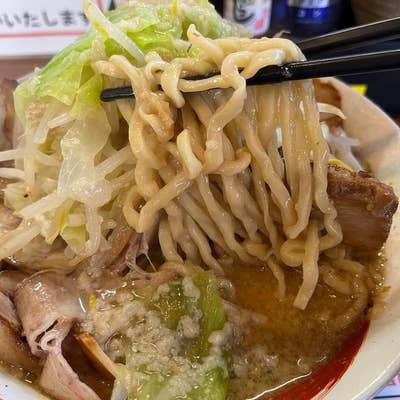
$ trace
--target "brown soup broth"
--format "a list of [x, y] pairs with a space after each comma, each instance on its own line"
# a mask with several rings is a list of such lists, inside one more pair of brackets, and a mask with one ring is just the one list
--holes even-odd
[[[320, 366], [326, 364], [342, 347], [347, 338], [358, 331], [366, 319], [368, 310], [355, 316], [345, 328], [336, 324], [335, 319], [347, 311], [354, 300], [350, 297], [339, 294], [324, 284], [318, 283], [316, 290], [305, 311], [293, 307], [293, 303], [302, 279], [301, 270], [285, 267], [286, 293], [284, 300], [279, 300], [277, 294], [277, 282], [268, 267], [259, 267], [248, 265], [236, 264], [226, 270], [226, 277], [233, 285], [235, 289], [234, 305], [263, 317], [263, 324], [250, 322], [234, 330], [233, 358], [228, 396], [228, 400], [241, 400], [258, 397], [266, 393], [272, 396], [292, 383], [305, 379]], [[106, 380], [93, 368], [88, 360], [81, 352], [72, 334], [70, 334], [63, 345], [63, 353], [82, 381], [92, 387], [103, 400], [110, 400], [112, 382]], [[383, 283], [384, 257], [380, 252], [378, 256], [369, 254], [357, 254], [357, 259], [365, 265], [370, 277], [370, 305], [375, 294], [382, 292]], [[30, 373], [24, 373], [21, 369], [7, 365], [0, 361], [0, 367], [19, 379], [33, 385], [39, 390], [37, 383], [38, 377]], [[106, 280], [101, 287], [114, 287], [116, 283]]]
[[242, 308], [267, 316], [265, 326], [250, 324], [243, 330], [245, 331], [234, 346], [233, 378], [230, 383], [229, 400], [246, 399], [267, 391], [272, 392], [309, 374], [320, 365], [327, 362], [338, 350], [349, 335], [360, 327], [366, 316], [365, 314], [359, 315], [345, 327], [335, 325], [335, 319], [349, 308], [353, 300], [337, 293], [325, 285], [319, 283], [307, 308], [303, 311], [292, 306], [302, 278], [300, 271], [288, 268], [285, 270], [287, 290], [285, 298], [281, 301], [276, 297], [277, 283], [269, 269], [251, 266], [235, 265], [227, 276], [235, 286], [236, 296], [235, 303]]

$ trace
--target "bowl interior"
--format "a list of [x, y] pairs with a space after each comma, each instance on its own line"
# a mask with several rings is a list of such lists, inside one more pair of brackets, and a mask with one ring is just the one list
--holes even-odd
[[[399, 223], [400, 213], [396, 212], [390, 236], [385, 247], [387, 259], [386, 267], [387, 273], [386, 284], [392, 287], [380, 304], [380, 312], [373, 318], [366, 338], [360, 350], [352, 364], [337, 384], [324, 396], [324, 400], [366, 400], [387, 383], [400, 367], [400, 267], [400, 246], [396, 245], [400, 240]], [[342, 97], [342, 108], [347, 118], [344, 124], [349, 135], [359, 139], [361, 144], [359, 151], [360, 158], [367, 163], [375, 175], [380, 179], [392, 185], [397, 195], [400, 195], [400, 138], [399, 129], [385, 113], [367, 99], [341, 82], [335, 79], [328, 78], [340, 92]], [[3, 400], [46, 400], [46, 397], [35, 391], [30, 387], [5, 373], [0, 370], [0, 394]]]

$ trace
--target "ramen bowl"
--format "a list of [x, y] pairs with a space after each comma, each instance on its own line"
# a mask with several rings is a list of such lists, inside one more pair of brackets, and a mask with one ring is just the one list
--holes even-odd
[[[378, 299], [369, 323], [362, 326], [361, 330], [347, 340], [343, 348], [335, 358], [311, 374], [311, 376], [295, 383], [278, 395], [264, 395], [263, 399], [292, 400], [309, 400], [313, 399], [336, 400], [368, 400], [393, 377], [400, 368], [400, 264], [399, 211], [394, 217], [391, 233], [385, 246], [386, 268], [386, 284], [389, 288], [382, 299]], [[349, 136], [359, 139], [360, 145], [357, 154], [363, 164], [368, 166], [377, 178], [392, 185], [396, 194], [400, 196], [400, 139], [399, 128], [384, 112], [366, 98], [338, 80], [328, 79], [340, 92], [342, 99], [342, 108], [347, 118], [344, 122], [344, 127]], [[33, 388], [4, 372], [0, 372], [0, 400], [32, 400], [47, 399], [44, 395], [38, 393]]]

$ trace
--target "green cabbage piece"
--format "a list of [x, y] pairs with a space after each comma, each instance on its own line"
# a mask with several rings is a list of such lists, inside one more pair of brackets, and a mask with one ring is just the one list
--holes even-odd
[[212, 332], [216, 330], [222, 329], [225, 322], [225, 317], [222, 305], [222, 302], [217, 289], [217, 285], [214, 276], [208, 272], [199, 272], [193, 279], [195, 284], [199, 289], [201, 294], [197, 304], [202, 313], [200, 336], [196, 345], [192, 351], [195, 356], [200, 357], [204, 356], [208, 353], [210, 346], [208, 339]]
[[208, 340], [213, 332], [224, 329], [225, 319], [222, 302], [217, 289], [216, 279], [211, 272], [199, 271], [190, 278], [201, 294], [198, 298], [189, 297], [184, 294], [182, 279], [177, 279], [169, 283], [169, 292], [161, 296], [156, 300], [153, 299], [154, 290], [138, 292], [137, 296], [145, 301], [149, 310], [157, 311], [163, 324], [178, 334], [177, 329], [181, 318], [185, 316], [192, 316], [199, 312], [201, 316], [199, 323], [199, 335], [195, 338], [187, 340], [180, 355], [186, 358], [193, 367], [193, 372], [200, 368], [213, 356], [219, 357], [217, 367], [212, 363], [202, 371], [202, 375], [196, 377], [196, 383], [186, 392], [185, 397], [179, 397], [174, 393], [171, 382], [178, 377], [178, 381], [187, 378], [182, 373], [170, 370], [157, 373], [153, 371], [146, 365], [139, 365], [131, 349], [127, 346], [125, 377], [121, 379], [123, 384], [124, 378], [129, 382], [136, 381], [128, 397], [129, 400], [177, 400], [183, 398], [190, 400], [224, 400], [227, 396], [229, 348], [225, 345], [221, 348], [213, 348]]
[[[186, 32], [189, 25], [193, 23], [201, 33], [211, 38], [238, 35], [242, 33], [238, 27], [221, 18], [210, 3], [203, 0], [179, 1], [175, 13], [171, 2], [165, 2], [160, 4], [139, 2], [130, 4], [105, 13], [106, 17], [121, 30], [145, 53], [155, 51], [171, 57], [184, 56], [189, 54], [189, 46], [183, 46], [178, 40], [186, 40]], [[18, 87], [15, 92], [15, 101], [17, 114], [23, 123], [25, 119], [24, 111], [29, 103], [38, 99], [47, 102], [54, 98], [69, 106], [73, 103], [78, 90], [83, 83], [81, 78], [85, 67], [90, 68], [90, 51], [93, 41], [97, 40], [105, 43], [107, 57], [116, 54], [122, 54], [128, 56], [123, 48], [114, 40], [92, 28], [89, 32], [78, 39], [59, 53], [41, 70]]]
[[156, 308], [160, 313], [163, 322], [171, 329], [176, 329], [181, 318], [185, 315], [190, 315], [194, 313], [196, 309], [200, 310], [202, 314], [200, 325], [200, 336], [188, 346], [185, 354], [193, 359], [204, 356], [208, 353], [210, 345], [208, 339], [213, 331], [222, 329], [225, 322], [225, 318], [220, 297], [218, 293], [214, 277], [209, 272], [199, 272], [193, 278], [194, 283], [200, 291], [200, 298], [196, 301], [183, 295], [183, 290], [180, 280], [170, 284], [171, 288], [168, 296], [161, 297], [157, 302], [153, 302], [152, 306]]
[[127, 400], [179, 400], [183, 399], [190, 400], [225, 400], [227, 395], [228, 385], [228, 378], [224, 376], [223, 371], [219, 368], [214, 368], [205, 374], [203, 382], [198, 386], [185, 395], [185, 397], [171, 396], [168, 390], [168, 378], [161, 377], [156, 374], [152, 374], [145, 384], [141, 387], [140, 392], [129, 396]]
[[58, 194], [71, 197], [79, 201], [99, 207], [109, 201], [111, 196], [111, 189], [107, 183], [96, 175], [94, 159], [96, 155], [106, 144], [111, 129], [105, 112], [100, 103], [100, 93], [104, 82], [100, 75], [94, 75], [78, 90], [75, 103], [71, 111], [76, 120], [61, 140], [61, 150], [64, 160], [60, 170], [58, 182]]

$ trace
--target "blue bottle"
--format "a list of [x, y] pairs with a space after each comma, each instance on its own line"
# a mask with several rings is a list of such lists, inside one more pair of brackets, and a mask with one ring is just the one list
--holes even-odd
[[286, 0], [287, 4], [287, 13], [289, 28], [294, 35], [300, 37], [308, 37], [323, 34], [338, 29], [340, 18], [344, 4], [343, 0]]

